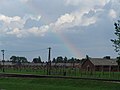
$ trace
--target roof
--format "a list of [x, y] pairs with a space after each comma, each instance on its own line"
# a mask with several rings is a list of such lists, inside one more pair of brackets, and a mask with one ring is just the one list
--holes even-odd
[[95, 65], [104, 65], [108, 66], [106, 65], [110, 66], [114, 66], [118, 65], [116, 61], [116, 59], [112, 59], [100, 58], [90, 58], [89, 60]]
[[[12, 65], [12, 62], [6, 62], [8, 61], [4, 62], [4, 66], [5, 65]], [[1, 61], [0, 60], [0, 65], [3, 65], [3, 62]]]

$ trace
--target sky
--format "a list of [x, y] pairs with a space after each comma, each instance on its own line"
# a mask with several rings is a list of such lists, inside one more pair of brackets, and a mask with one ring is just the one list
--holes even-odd
[[[71, 58], [71, 57], [78, 58], [80, 59], [85, 57], [87, 55], [91, 57], [101, 57], [108, 56], [115, 57], [118, 55], [117, 54], [112, 46], [112, 42], [109, 40], [116, 38], [114, 34], [114, 22], [116, 22], [119, 18], [120, 20], [120, 0], [0, 0], [0, 48], [1, 50], [5, 50], [5, 59], [8, 60], [11, 56], [15, 55], [16, 56], [24, 56], [29, 59], [30, 62], [33, 58], [40, 56], [42, 60], [46, 61], [48, 57], [48, 48], [51, 47], [51, 59], [60, 56]], [[2, 53], [1, 51], [0, 59], [2, 60]]]

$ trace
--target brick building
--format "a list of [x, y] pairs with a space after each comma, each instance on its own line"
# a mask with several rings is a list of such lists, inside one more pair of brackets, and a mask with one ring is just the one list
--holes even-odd
[[118, 65], [116, 61], [116, 59], [104, 58], [90, 58], [88, 59], [84, 59], [86, 60], [82, 63], [81, 68], [82, 70], [87, 71], [118, 71], [119, 69]]

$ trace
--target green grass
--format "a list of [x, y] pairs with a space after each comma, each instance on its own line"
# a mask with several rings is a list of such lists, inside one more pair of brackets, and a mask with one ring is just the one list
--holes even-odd
[[[29, 68], [25, 69], [13, 69], [9, 68], [11, 69], [8, 68], [4, 70], [6, 71], [4, 73], [12, 73], [25, 74], [35, 74], [42, 75], [46, 75], [47, 72], [45, 72], [47, 71], [43, 69], [33, 70]], [[1, 68], [0, 72], [3, 73], [2, 70]]]
[[0, 78], [0, 90], [120, 90], [120, 84], [118, 83], [107, 82], [97, 81], [82, 80], [68, 79], [51, 79], [45, 78], [47, 79], [43, 78], [35, 79], [31, 78], [33, 79], [27, 78]]
[[[120, 72], [90, 72], [80, 71], [80, 69], [79, 68], [75, 69], [70, 68], [66, 68], [66, 70], [63, 70], [63, 68], [59, 68], [55, 69], [57, 68], [52, 68], [51, 71], [51, 75], [63, 76], [63, 71], [66, 71], [66, 76], [74, 76], [86, 78], [98, 78], [113, 79], [120, 80]], [[43, 75], [47, 75], [47, 70], [43, 68], [34, 70], [32, 68], [18, 69], [6, 68], [4, 73], [11, 73], [26, 74], [30, 74]], [[1, 68], [0, 73], [3, 73]]]

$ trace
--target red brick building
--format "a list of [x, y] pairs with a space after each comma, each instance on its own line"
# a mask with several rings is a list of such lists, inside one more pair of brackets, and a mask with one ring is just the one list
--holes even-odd
[[116, 59], [104, 58], [91, 58], [87, 59], [82, 63], [81, 68], [82, 70], [87, 71], [118, 71], [119, 69], [118, 65], [116, 61]]

